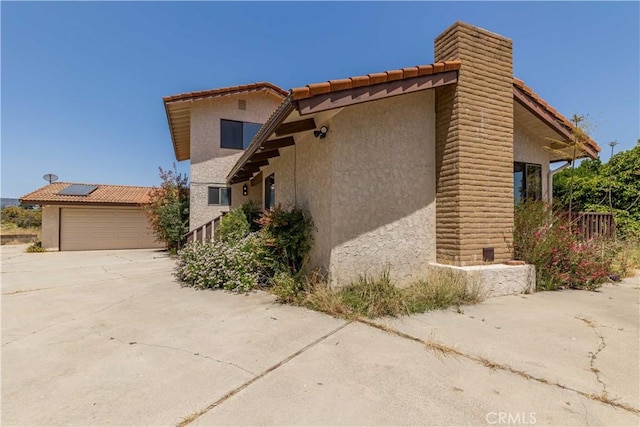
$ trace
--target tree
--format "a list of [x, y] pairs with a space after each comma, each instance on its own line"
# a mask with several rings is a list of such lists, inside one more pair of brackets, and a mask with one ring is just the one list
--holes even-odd
[[159, 175], [162, 182], [159, 188], [153, 188], [150, 196], [151, 202], [146, 206], [145, 210], [151, 224], [152, 229], [157, 241], [166, 243], [168, 250], [174, 252], [181, 248], [183, 235], [189, 231], [189, 190], [187, 175], [178, 173], [174, 162], [172, 170], [164, 170], [159, 166]]
[[[566, 209], [571, 203], [575, 211], [609, 212], [613, 209], [618, 231], [623, 235], [630, 235], [635, 238], [640, 237], [640, 138], [634, 148], [614, 154], [607, 163], [602, 163], [599, 159], [593, 160], [585, 160], [575, 169], [573, 179], [573, 192], [570, 191], [571, 185], [571, 174], [570, 170], [563, 171], [554, 177], [554, 200]], [[611, 194], [611, 206], [609, 202], [609, 190]]]

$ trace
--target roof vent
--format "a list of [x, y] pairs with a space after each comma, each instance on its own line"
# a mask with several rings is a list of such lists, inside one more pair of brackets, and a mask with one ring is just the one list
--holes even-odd
[[87, 196], [97, 189], [99, 187], [95, 185], [72, 184], [57, 193], [58, 195], [81, 196]]
[[239, 99], [238, 102], [238, 109], [241, 110], [246, 110], [247, 104], [246, 100], [242, 99]]

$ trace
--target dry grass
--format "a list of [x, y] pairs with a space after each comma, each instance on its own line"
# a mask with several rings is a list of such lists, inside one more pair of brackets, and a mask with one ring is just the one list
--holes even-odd
[[636, 273], [636, 270], [640, 270], [640, 242], [631, 240], [625, 241], [611, 241], [602, 243], [602, 249], [603, 253], [607, 253], [611, 258], [611, 273], [618, 275], [621, 278], [632, 276]]
[[362, 275], [348, 286], [338, 289], [332, 289], [324, 278], [316, 274], [298, 284], [291, 278], [278, 277], [272, 289], [281, 302], [291, 303], [336, 316], [350, 319], [362, 317], [372, 318], [413, 314], [465, 304], [474, 304], [483, 300], [485, 295], [477, 283], [470, 283], [465, 276], [459, 275], [447, 270], [435, 270], [425, 279], [403, 289], [396, 287], [390, 278], [388, 269], [377, 275]]

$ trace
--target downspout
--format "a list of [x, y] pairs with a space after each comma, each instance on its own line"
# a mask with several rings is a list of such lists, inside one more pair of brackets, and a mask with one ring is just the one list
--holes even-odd
[[567, 160], [566, 163], [557, 168], [558, 169], [552, 170], [550, 169], [548, 173], [548, 200], [551, 205], [553, 201], [553, 176], [570, 166], [573, 162], [571, 160]]

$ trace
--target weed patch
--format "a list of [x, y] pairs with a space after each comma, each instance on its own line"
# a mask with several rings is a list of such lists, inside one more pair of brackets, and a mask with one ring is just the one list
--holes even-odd
[[415, 283], [404, 289], [396, 287], [390, 278], [389, 270], [384, 270], [380, 275], [362, 275], [356, 280], [344, 288], [333, 289], [326, 280], [317, 274], [298, 283], [292, 278], [279, 277], [271, 290], [281, 302], [294, 304], [330, 314], [337, 317], [354, 318], [364, 317], [373, 318], [388, 316], [408, 315], [465, 304], [474, 304], [483, 300], [484, 296], [479, 285], [469, 282], [465, 277], [446, 270], [435, 270], [424, 280]]
[[26, 248], [26, 252], [30, 253], [34, 253], [47, 252], [46, 248], [43, 247], [41, 242], [37, 241], [32, 244]]

